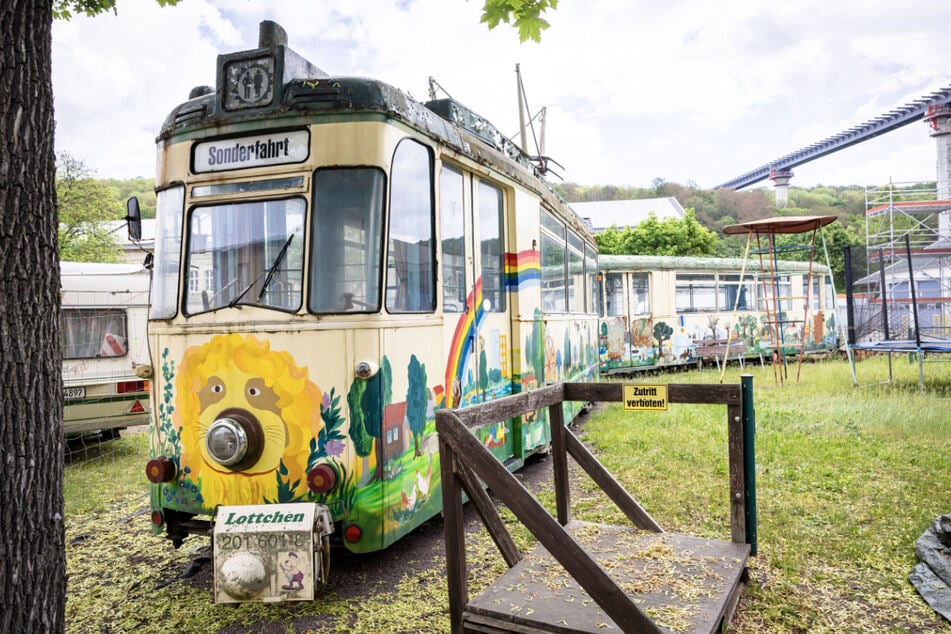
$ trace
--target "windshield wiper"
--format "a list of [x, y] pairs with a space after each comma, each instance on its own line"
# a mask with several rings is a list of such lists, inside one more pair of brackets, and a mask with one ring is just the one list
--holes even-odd
[[260, 304], [268, 287], [272, 280], [278, 268], [285, 257], [294, 236], [293, 232], [285, 242], [282, 247], [275, 260], [270, 267], [267, 272], [266, 278], [256, 299], [256, 303]]
[[266, 277], [261, 290], [256, 299], [257, 304], [262, 303], [263, 296], [277, 269], [284, 258], [291, 242], [294, 236], [293, 232], [285, 242], [277, 256], [266, 273], [256, 278], [252, 281], [234, 298], [229, 302], [228, 307], [231, 308], [237, 306], [240, 301], [251, 289], [257, 282]]

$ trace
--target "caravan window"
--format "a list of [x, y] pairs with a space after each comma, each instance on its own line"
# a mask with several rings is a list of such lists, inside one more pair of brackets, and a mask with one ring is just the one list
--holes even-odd
[[61, 344], [64, 360], [87, 359], [106, 357], [122, 357], [128, 353], [126, 312], [122, 309], [92, 308], [64, 308], [61, 313]]

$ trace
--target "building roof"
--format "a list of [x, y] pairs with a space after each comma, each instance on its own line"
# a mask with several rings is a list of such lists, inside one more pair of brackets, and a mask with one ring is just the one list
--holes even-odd
[[661, 198], [584, 202], [570, 203], [571, 208], [584, 220], [587, 227], [594, 233], [600, 232], [612, 226], [622, 229], [635, 226], [648, 218], [652, 212], [658, 220], [670, 218], [678, 219], [683, 218], [685, 213], [684, 209], [676, 199], [672, 197]]

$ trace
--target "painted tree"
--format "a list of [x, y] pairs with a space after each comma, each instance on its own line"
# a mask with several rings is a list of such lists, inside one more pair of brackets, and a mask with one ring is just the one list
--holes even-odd
[[673, 328], [665, 322], [661, 321], [656, 323], [653, 330], [653, 335], [657, 343], [658, 355], [662, 355], [663, 343], [673, 335]]
[[566, 328], [563, 341], [565, 376], [567, 378], [571, 378], [571, 369], [574, 362], [572, 354], [570, 336], [570, 328]]
[[392, 372], [391, 365], [388, 358], [384, 355], [381, 362], [380, 371], [382, 375], [383, 385], [383, 400], [384, 404], [388, 404], [392, 403]]
[[361, 459], [361, 476], [359, 484], [366, 484], [372, 476], [370, 469], [370, 459], [373, 449], [373, 437], [366, 430], [364, 420], [362, 402], [367, 383], [361, 380], [355, 380], [352, 384], [347, 396], [350, 421], [348, 430], [355, 452]]
[[[389, 383], [389, 377], [385, 377], [382, 370], [364, 382], [366, 385], [360, 403], [363, 415], [364, 428], [368, 436], [377, 441], [381, 440], [384, 407], [383, 396], [383, 386]], [[379, 479], [382, 475], [382, 467], [381, 460], [376, 460], [375, 478]]]
[[544, 337], [544, 323], [540, 309], [536, 308], [534, 312], [532, 331], [526, 339], [526, 353], [534, 374], [536, 386], [540, 386], [544, 384], [545, 378], [544, 374], [545, 362]]
[[425, 428], [428, 403], [427, 375], [425, 365], [420, 363], [416, 356], [412, 354], [408, 368], [408, 380], [409, 384], [406, 396], [406, 416], [413, 436], [414, 448], [414, 456], [418, 457], [422, 455], [420, 447], [420, 440]]
[[482, 393], [482, 400], [486, 401], [486, 391], [489, 385], [487, 356], [483, 341], [480, 336], [479, 351], [478, 384], [479, 389]]

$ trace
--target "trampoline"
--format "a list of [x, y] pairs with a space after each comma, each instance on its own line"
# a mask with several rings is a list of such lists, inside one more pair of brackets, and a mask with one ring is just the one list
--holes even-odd
[[[945, 257], [927, 248], [913, 252], [907, 233], [904, 237], [903, 258], [894, 259], [902, 251], [893, 244], [887, 253], [882, 249], [870, 252], [866, 257], [878, 259], [877, 270], [857, 278], [850, 247], [844, 247], [846, 282], [847, 349], [854, 386], [858, 386], [855, 364], [855, 350], [888, 354], [889, 366], [889, 383], [892, 379], [891, 355], [895, 353], [913, 353], [917, 355], [920, 391], [925, 392], [924, 361], [927, 354], [951, 354], [951, 296], [942, 290], [940, 270], [947, 265]], [[920, 260], [937, 258], [942, 261], [936, 268], [939, 272], [937, 276], [921, 270], [916, 274], [914, 263], [916, 255]], [[885, 263], [891, 258], [892, 264]]]

